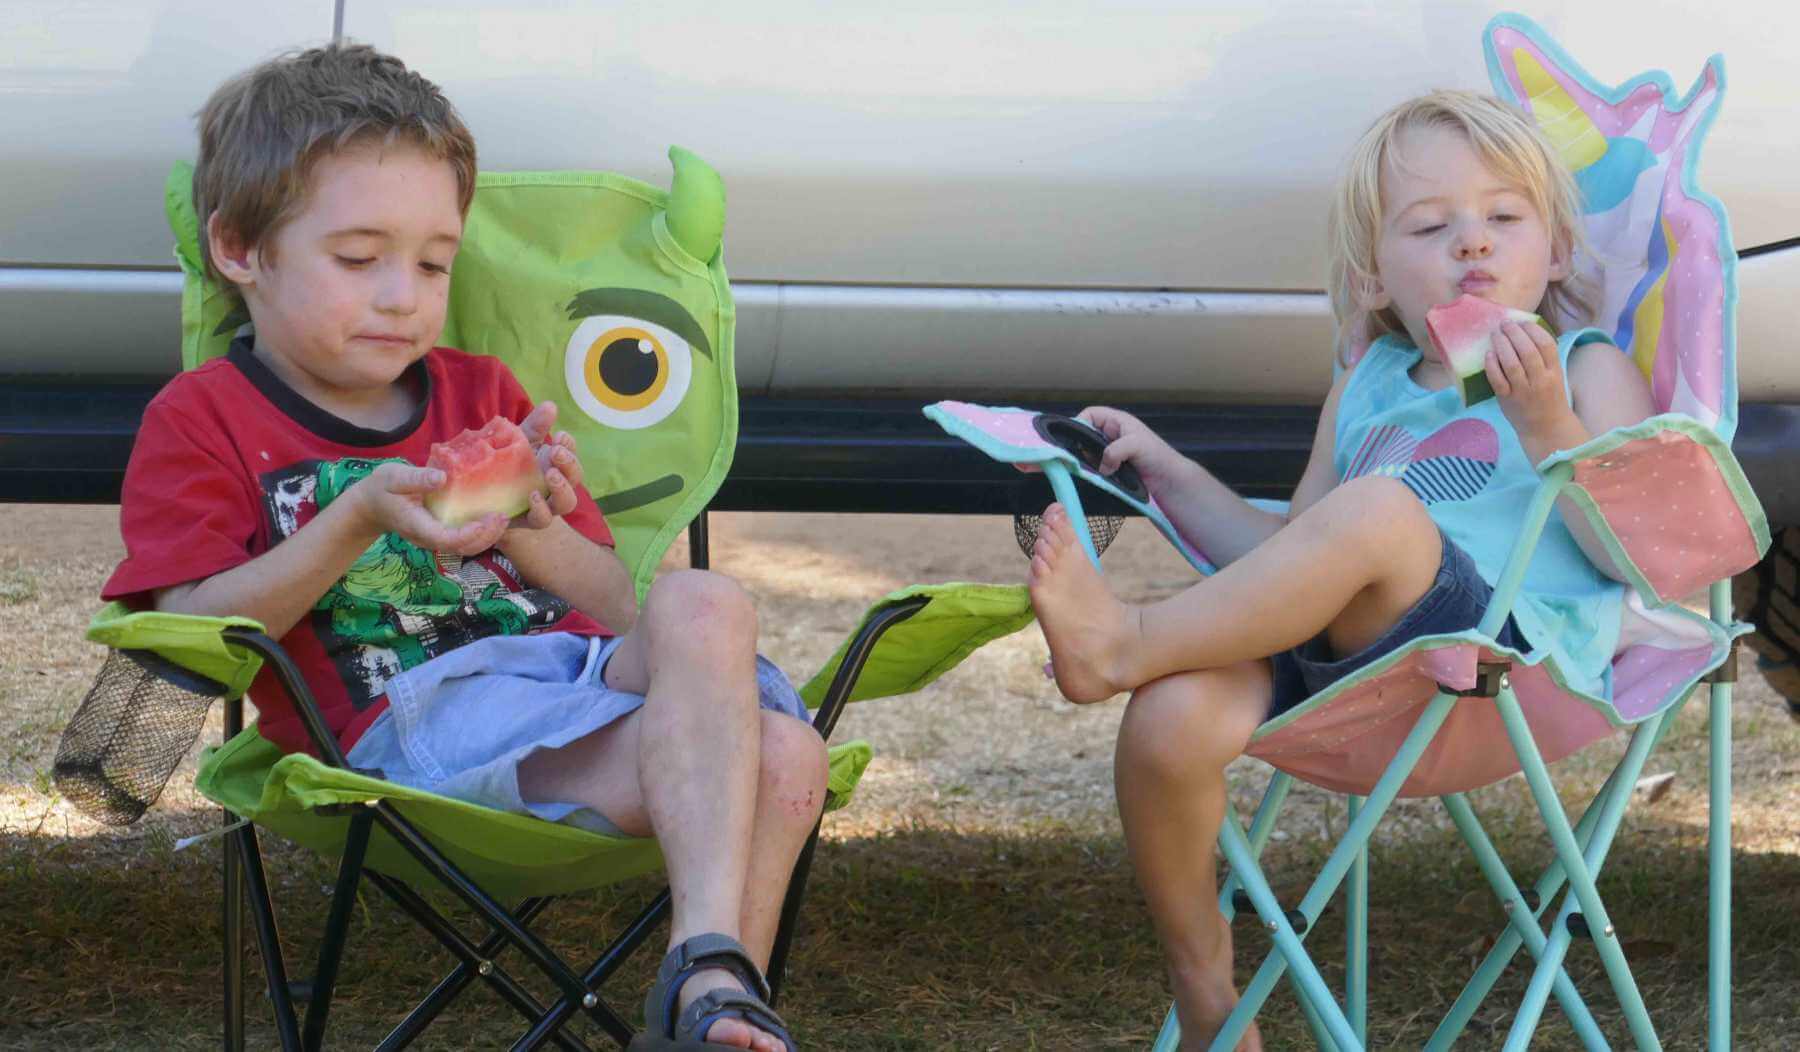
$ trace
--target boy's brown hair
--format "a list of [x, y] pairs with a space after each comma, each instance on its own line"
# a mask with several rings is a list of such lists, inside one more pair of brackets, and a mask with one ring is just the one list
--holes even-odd
[[193, 179], [194, 204], [202, 225], [199, 243], [204, 271], [215, 281], [221, 280], [211, 257], [205, 227], [212, 214], [248, 246], [261, 246], [264, 258], [272, 261], [270, 239], [303, 203], [309, 191], [311, 170], [322, 158], [364, 145], [407, 145], [450, 164], [458, 181], [459, 209], [465, 216], [475, 191], [476, 149], [472, 136], [440, 89], [396, 58], [363, 44], [333, 44], [273, 58], [227, 81], [214, 92], [199, 113], [200, 148]]

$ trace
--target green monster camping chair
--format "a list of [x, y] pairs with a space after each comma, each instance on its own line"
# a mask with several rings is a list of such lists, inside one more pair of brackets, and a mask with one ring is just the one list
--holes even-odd
[[[598, 988], [653, 931], [669, 907], [666, 890], [584, 971], [565, 963], [527, 928], [552, 898], [625, 879], [661, 866], [655, 842], [599, 834], [412, 790], [350, 769], [288, 657], [253, 621], [132, 612], [114, 604], [97, 615], [88, 635], [111, 649], [97, 682], [65, 731], [55, 768], [59, 790], [92, 815], [119, 824], [139, 818], [196, 739], [209, 705], [224, 699], [226, 742], [205, 752], [198, 788], [226, 810], [224, 1000], [226, 1048], [243, 1048], [243, 912], [247, 897], [283, 1050], [320, 1048], [358, 886], [365, 877], [436, 937], [460, 961], [379, 1046], [404, 1047], [465, 987], [480, 978], [527, 1022], [519, 1047], [587, 1047], [562, 1025], [582, 1013], [623, 1046], [634, 1034], [629, 1022], [600, 999]], [[677, 147], [671, 191], [605, 173], [482, 173], [455, 271], [443, 343], [504, 358], [534, 398], [555, 400], [641, 598], [671, 540], [693, 520], [695, 565], [705, 563], [704, 510], [731, 463], [737, 428], [733, 304], [720, 253], [725, 198], [716, 172]], [[862, 698], [918, 687], [990, 637], [1028, 624], [1030, 613], [1017, 589], [951, 586], [902, 592], [877, 605], [822, 672], [802, 688], [820, 733], [828, 737], [876, 639], [910, 619], [897, 641], [912, 660], [897, 672], [876, 661], [858, 689]], [[308, 982], [290, 982], [259, 848], [258, 826], [342, 860], [315, 970]], [[181, 165], [168, 180], [167, 205], [186, 279], [182, 303], [184, 368], [222, 354], [247, 317], [199, 272], [190, 167]], [[293, 700], [319, 755], [285, 754], [243, 723], [242, 698], [263, 666]], [[656, 375], [625, 391], [600, 360], [623, 340], [636, 353], [646, 340], [656, 348]], [[871, 754], [865, 742], [831, 748], [828, 809], [846, 802]], [[768, 972], [778, 990], [817, 832], [796, 868]], [[446, 886], [483, 921], [480, 933], [466, 936], [414, 888]], [[548, 978], [555, 999], [544, 1004], [495, 960], [510, 945]]]
[[[1366, 1046], [1367, 942], [1366, 843], [1395, 796], [1439, 796], [1505, 909], [1509, 924], [1427, 1047], [1448, 1049], [1522, 944], [1538, 963], [1505, 1047], [1525, 1048], [1552, 993], [1587, 1048], [1609, 1046], [1561, 964], [1574, 939], [1592, 942], [1638, 1048], [1661, 1047], [1595, 883], [1648, 752], [1698, 685], [1707, 683], [1711, 701], [1710, 937], [1710, 1042], [1729, 1048], [1729, 702], [1736, 638], [1749, 628], [1731, 621], [1729, 578], [1756, 563], [1770, 544], [1766, 521], [1728, 447], [1736, 422], [1734, 255], [1722, 207], [1695, 184], [1698, 149], [1723, 95], [1722, 60], [1713, 58], [1688, 96], [1678, 101], [1666, 74], [1648, 73], [1615, 89], [1598, 84], [1532, 23], [1502, 15], [1486, 29], [1486, 50], [1495, 92], [1528, 110], [1577, 174], [1592, 254], [1577, 261], [1599, 290], [1601, 333], [1632, 355], [1649, 380], [1660, 415], [1550, 457], [1537, 467], [1542, 479], [1484, 618], [1476, 630], [1415, 641], [1258, 728], [1247, 751], [1278, 768], [1247, 835], [1230, 813], [1218, 839], [1233, 874], [1221, 889], [1221, 911], [1253, 910], [1275, 945], [1212, 1047], [1233, 1049], [1278, 979], [1288, 974], [1319, 1046], [1346, 1052]], [[1538, 538], [1560, 494], [1579, 505], [1628, 577], [1650, 630], [1615, 656], [1610, 699], [1572, 688], [1553, 661], [1498, 646], [1493, 637], [1515, 605]], [[1076, 420], [946, 401], [926, 409], [944, 428], [1003, 461], [1041, 466], [1080, 533], [1084, 529], [1077, 477], [1144, 512], [1203, 574], [1212, 569], [1171, 527], [1132, 472], [1102, 477], [1093, 470], [1105, 440]], [[1348, 830], [1300, 902], [1278, 903], [1257, 861], [1294, 777], [1350, 795]], [[1463, 793], [1522, 771], [1555, 848], [1555, 863], [1524, 893], [1509, 875]], [[1595, 801], [1572, 828], [1545, 765], [1629, 727], [1630, 747]], [[1347, 1003], [1336, 1000], [1304, 948], [1303, 937], [1347, 876]], [[1387, 435], [1374, 467], [1427, 487], [1446, 470], [1427, 441]], [[1172, 1008], [1154, 1048], [1174, 1050], [1181, 1032]], [[1684, 608], [1682, 599], [1710, 594], [1710, 620]]]

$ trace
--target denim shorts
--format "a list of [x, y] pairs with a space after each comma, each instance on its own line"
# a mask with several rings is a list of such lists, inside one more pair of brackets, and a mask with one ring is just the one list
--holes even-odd
[[[1471, 556], [1440, 532], [1442, 555], [1434, 585], [1384, 634], [1364, 649], [1343, 658], [1335, 658], [1325, 632], [1298, 646], [1271, 657], [1272, 686], [1269, 719], [1275, 718], [1349, 675], [1419, 637], [1454, 633], [1478, 627], [1493, 591], [1480, 575]], [[1498, 643], [1524, 652], [1531, 649], [1510, 614], [1495, 639]]]
[[[387, 780], [504, 811], [524, 813], [618, 837], [622, 832], [606, 815], [573, 802], [526, 802], [518, 789], [518, 766], [536, 750], [564, 746], [633, 712], [644, 704], [644, 696], [606, 687], [603, 672], [620, 638], [602, 639], [552, 632], [531, 635], [487, 637], [456, 649], [399, 674], [387, 682], [388, 705], [346, 754], [351, 767], [376, 771]], [[777, 667], [758, 655], [756, 669], [761, 707], [808, 720], [807, 711], [791, 683]]]

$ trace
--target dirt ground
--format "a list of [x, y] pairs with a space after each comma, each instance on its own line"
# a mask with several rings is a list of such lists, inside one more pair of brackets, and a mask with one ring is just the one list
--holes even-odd
[[[1112, 796], [1111, 747], [1123, 705], [1070, 706], [1041, 673], [1047, 650], [1035, 626], [988, 646], [922, 693], [852, 706], [835, 738], [868, 738], [877, 752], [852, 807], [829, 817], [788, 1011], [822, 1048], [1146, 1048], [1167, 998], [1153, 942], [1126, 867]], [[102, 580], [121, 556], [114, 507], [0, 506], [0, 603], [11, 629], [0, 638], [0, 967], [0, 1048], [207, 1047], [213, 1039], [213, 938], [179, 918], [143, 918], [142, 946], [121, 934], [107, 909], [167, 910], [213, 923], [216, 845], [174, 854], [172, 840], [212, 828], [216, 814], [191, 788], [192, 757], [147, 819], [122, 831], [92, 823], [55, 795], [48, 775], [57, 738], [103, 656], [80, 638]], [[741, 580], [757, 599], [763, 651], [802, 681], [820, 666], [876, 597], [914, 582], [1020, 580], [1025, 567], [1008, 520], [988, 517], [723, 514], [712, 517], [712, 566]], [[1767, 685], [1748, 672], [1735, 705], [1740, 1047], [1783, 1048], [1800, 1023], [1791, 999], [1800, 894], [1800, 735]], [[1680, 931], [1643, 933], [1637, 947], [1652, 959], [1645, 989], [1686, 1048], [1702, 1033], [1705, 719], [1692, 705], [1649, 770], [1676, 774], [1672, 787], [1622, 834], [1616, 893]], [[1440, 910], [1415, 941], [1466, 957], [1472, 901], [1487, 894], [1456, 846], [1434, 801], [1403, 802], [1376, 841], [1377, 882], [1401, 883], [1404, 898], [1376, 908], [1375, 925]], [[1192, 581], [1187, 567], [1146, 524], [1132, 521], [1103, 560], [1110, 579], [1126, 598], [1166, 596]], [[1386, 975], [1377, 963], [1378, 1044], [1422, 1044], [1431, 1008], [1456, 988], [1432, 966]], [[1270, 855], [1310, 874], [1343, 818], [1341, 802], [1299, 788]], [[1528, 801], [1514, 779], [1480, 802], [1498, 831], [1529, 829]], [[1591, 789], [1621, 750], [1609, 742], [1558, 768], [1558, 774]], [[1267, 779], [1266, 767], [1244, 760], [1234, 769], [1233, 800], [1247, 813]], [[349, 1003], [333, 1024], [375, 1034], [390, 1005]], [[1264, 1032], [1300, 1044], [1306, 1033], [1290, 1000], [1276, 1002]], [[1471, 1042], [1498, 1048], [1505, 1015], [1480, 1018]], [[147, 1001], [146, 979], [115, 983], [109, 976], [143, 966], [166, 988]], [[277, 853], [302, 885], [329, 872]], [[1239, 969], [1251, 968], [1265, 946], [1240, 934]], [[1590, 967], [1578, 984], [1604, 1002], [1605, 984]], [[146, 899], [133, 882], [134, 870], [162, 886]], [[377, 969], [412, 964], [398, 950]], [[1520, 870], [1544, 857], [1521, 848]], [[1320, 925], [1321, 960], [1335, 936]], [[1567, 1047], [1554, 1029], [1541, 1047]], [[159, 954], [180, 964], [156, 970]]]

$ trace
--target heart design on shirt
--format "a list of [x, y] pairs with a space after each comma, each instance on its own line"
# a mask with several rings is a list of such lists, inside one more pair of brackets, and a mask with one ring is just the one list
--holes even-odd
[[1467, 500], [1479, 494], [1497, 469], [1498, 435], [1490, 424], [1478, 419], [1455, 420], [1421, 441], [1399, 425], [1384, 425], [1370, 430], [1344, 474], [1345, 481], [1365, 475], [1382, 475], [1399, 479], [1427, 505], [1448, 501]]

